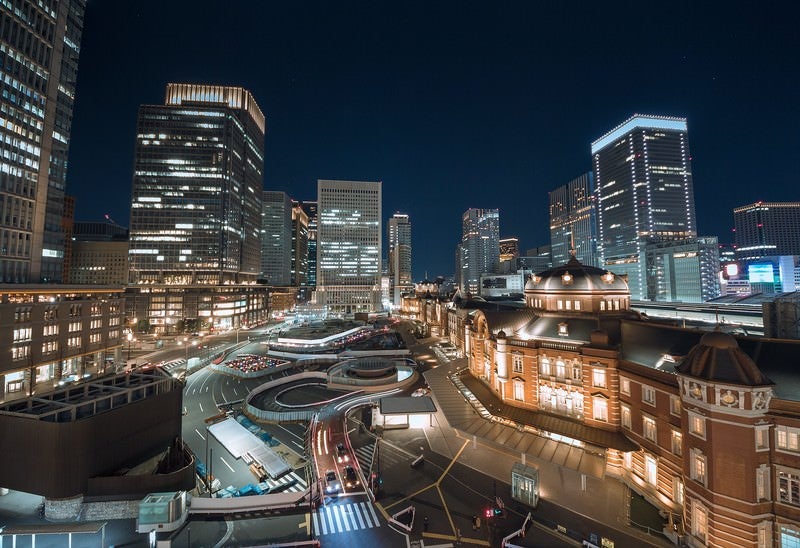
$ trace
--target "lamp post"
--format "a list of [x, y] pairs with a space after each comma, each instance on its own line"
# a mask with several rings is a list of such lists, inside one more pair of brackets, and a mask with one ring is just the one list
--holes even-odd
[[127, 334], [128, 350], [127, 361], [130, 361], [131, 355], [131, 345], [133, 338], [133, 333], [129, 331]]

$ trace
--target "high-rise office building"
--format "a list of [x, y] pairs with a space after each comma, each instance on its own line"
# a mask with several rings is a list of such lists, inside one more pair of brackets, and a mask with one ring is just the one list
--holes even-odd
[[307, 264], [307, 276], [305, 285], [309, 287], [316, 287], [317, 283], [317, 239], [318, 217], [318, 205], [316, 201], [303, 201], [300, 205], [303, 211], [308, 218]]
[[649, 243], [689, 239], [697, 236], [691, 166], [686, 119], [660, 116], [635, 115], [592, 143], [593, 170], [598, 198], [598, 250], [601, 256], [602, 267], [627, 277], [632, 299], [647, 300], [655, 297], [648, 294], [648, 288], [645, 247]]
[[519, 239], [516, 237], [507, 237], [499, 240], [499, 273], [511, 273], [515, 271], [516, 263], [516, 259], [519, 258]]
[[733, 209], [735, 233], [736, 257], [743, 260], [755, 259], [766, 256], [783, 256], [800, 255], [800, 202], [758, 202]]
[[460, 276], [459, 285], [462, 291], [467, 291], [474, 295], [478, 295], [480, 287], [480, 278], [482, 274], [498, 273], [500, 252], [499, 243], [499, 209], [479, 209], [469, 208], [462, 216], [462, 239], [459, 248], [460, 257], [459, 262]]
[[552, 251], [550, 245], [543, 245], [534, 248], [528, 249], [524, 257], [519, 257], [516, 262], [517, 264], [517, 269], [529, 270], [535, 273], [539, 273], [549, 269], [556, 265], [552, 259]]
[[261, 271], [261, 227], [265, 118], [250, 92], [240, 87], [186, 84], [167, 84], [165, 105], [140, 106], [137, 123], [130, 229], [130, 284], [127, 307], [145, 328], [164, 333], [254, 325], [266, 320], [268, 300], [265, 287], [254, 285]]
[[0, 282], [12, 283], [41, 282], [58, 282], [62, 281], [65, 241], [62, 223], [69, 143], [85, 5], [85, 0], [53, 0], [45, 2], [29, 0], [0, 3], [0, 64], [3, 76], [0, 80], [0, 199]]
[[648, 271], [649, 294], [654, 301], [699, 303], [720, 297], [719, 273], [720, 267], [718, 237], [699, 237], [683, 241], [668, 241], [653, 243], [644, 246]]
[[549, 193], [549, 208], [552, 261], [554, 265], [566, 264], [573, 254], [583, 265], [598, 266], [597, 243], [596, 199], [593, 172], [587, 172]]
[[291, 270], [291, 285], [296, 287], [307, 285], [308, 271], [308, 250], [309, 220], [307, 215], [297, 200], [292, 203]]
[[373, 312], [381, 309], [381, 266], [382, 182], [318, 180], [317, 271], [317, 285], [316, 298], [318, 304], [326, 305], [330, 313], [346, 315], [358, 312]]
[[291, 284], [292, 230], [292, 202], [290, 198], [285, 192], [277, 191], [264, 191], [263, 196], [261, 224], [261, 276], [269, 285], [280, 286], [287, 286]]
[[387, 228], [388, 252], [388, 273], [390, 280], [390, 290], [392, 303], [396, 306], [400, 306], [402, 293], [413, 289], [412, 266], [411, 223], [407, 214], [396, 213], [389, 219]]
[[261, 223], [265, 118], [251, 94], [244, 88], [193, 84], [167, 84], [165, 105], [142, 105], [138, 114], [130, 230], [131, 283], [200, 284], [217, 284], [255, 281], [260, 271], [260, 229]]

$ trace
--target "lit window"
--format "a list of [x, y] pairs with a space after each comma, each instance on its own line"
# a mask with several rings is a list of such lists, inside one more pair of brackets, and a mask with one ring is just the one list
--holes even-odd
[[512, 357], [513, 367], [513, 371], [516, 373], [523, 373], [523, 356], [515, 353]]
[[630, 395], [630, 380], [626, 378], [622, 377], [620, 379], [620, 392], [625, 395]]
[[568, 324], [565, 322], [558, 324], [558, 334], [561, 336], [567, 336], [569, 335], [568, 330]]
[[755, 442], [756, 450], [759, 451], [769, 450], [769, 426], [757, 426], [755, 430]]
[[642, 385], [642, 401], [651, 405], [655, 405], [656, 399], [656, 393], [654, 388], [650, 386], [646, 385]]
[[703, 543], [705, 543], [707, 538], [707, 509], [696, 501], [692, 501], [692, 534]]
[[650, 455], [645, 455], [645, 470], [646, 480], [649, 484], [654, 486], [657, 485], [657, 462], [655, 458]]
[[626, 405], [621, 405], [621, 423], [623, 427], [627, 429], [631, 429], [631, 411], [630, 407]]
[[657, 439], [656, 423], [654, 418], [648, 416], [644, 416], [642, 420], [643, 422], [643, 436], [647, 439], [656, 443]]
[[514, 381], [514, 399], [518, 401], [524, 401], [524, 388], [525, 384], [521, 381]]
[[792, 428], [785, 426], [776, 426], [776, 445], [779, 450], [796, 452], [800, 451], [800, 429]]
[[672, 453], [678, 456], [682, 456], [682, 436], [681, 432], [676, 430], [672, 430], [671, 435], [671, 447]]
[[540, 374], [547, 376], [551, 376], [550, 362], [548, 358], [544, 357], [542, 357], [540, 361]]
[[689, 431], [694, 435], [703, 439], [705, 439], [706, 435], [706, 427], [705, 418], [692, 412], [689, 412]]
[[595, 420], [607, 422], [608, 420], [608, 405], [607, 400], [603, 397], [599, 396], [595, 396], [593, 399], [593, 417]]
[[780, 502], [786, 503], [796, 506], [800, 506], [800, 475], [795, 471], [780, 470], [777, 472], [778, 476], [778, 495]]
[[670, 413], [676, 416], [680, 416], [682, 407], [681, 406], [681, 401], [679, 397], [671, 394], [670, 399]]
[[692, 448], [690, 452], [691, 453], [690, 462], [690, 477], [694, 480], [706, 486], [706, 457], [698, 448]]
[[604, 369], [594, 368], [592, 373], [593, 381], [593, 386], [600, 388], [607, 388], [606, 379], [606, 372]]
[[682, 478], [679, 476], [673, 476], [673, 498], [675, 503], [679, 505], [684, 505], [684, 486]]

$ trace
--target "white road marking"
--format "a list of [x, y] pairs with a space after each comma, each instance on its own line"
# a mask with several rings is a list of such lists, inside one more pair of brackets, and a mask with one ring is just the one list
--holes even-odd
[[227, 463], [223, 457], [220, 457], [220, 460], [232, 471], [230, 472], [235, 472], [234, 468], [233, 468]]
[[197, 428], [195, 428], [195, 432], [201, 437], [201, 439], [205, 441], [206, 438], [203, 436]]
[[201, 413], [204, 412], [203, 407], [201, 402], [198, 402], [198, 404], [200, 408]]

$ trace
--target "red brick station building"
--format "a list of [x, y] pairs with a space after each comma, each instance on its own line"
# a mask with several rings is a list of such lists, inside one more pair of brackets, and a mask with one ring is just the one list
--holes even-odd
[[595, 459], [595, 474], [619, 479], [669, 516], [667, 533], [677, 542], [680, 537], [690, 546], [743, 546], [800, 548], [800, 342], [733, 335], [717, 330], [688, 329], [654, 321], [630, 309], [630, 295], [626, 281], [610, 272], [581, 264], [573, 258], [566, 264], [530, 277], [524, 289], [524, 306], [512, 306], [457, 296], [451, 301], [419, 294], [404, 299], [403, 314], [427, 323], [434, 334], [447, 335], [469, 360], [460, 379], [490, 406], [506, 415], [499, 418], [542, 436], [578, 446]]

